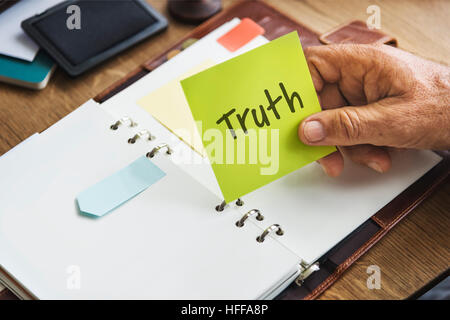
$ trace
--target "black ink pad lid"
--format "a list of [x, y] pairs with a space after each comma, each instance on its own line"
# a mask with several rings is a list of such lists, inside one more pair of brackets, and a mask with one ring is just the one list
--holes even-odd
[[[42, 48], [71, 76], [76, 76], [88, 70], [104, 61], [141, 41], [167, 28], [167, 20], [143, 0], [72, 0], [62, 2], [40, 14], [23, 21], [22, 26], [23, 30]], [[74, 13], [69, 7], [74, 5], [79, 7], [79, 29], [68, 27], [68, 21]]]

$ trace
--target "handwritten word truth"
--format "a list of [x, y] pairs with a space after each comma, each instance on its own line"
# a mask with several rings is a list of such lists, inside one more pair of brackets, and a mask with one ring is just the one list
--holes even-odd
[[[284, 98], [292, 114], [296, 112], [295, 103], [296, 99], [301, 110], [304, 106], [300, 94], [294, 91], [289, 95], [283, 83], [281, 81], [279, 84], [282, 94], [273, 99], [268, 90], [266, 88], [264, 91], [268, 102], [268, 106], [259, 105], [259, 110], [255, 108], [245, 108], [242, 113], [236, 113], [236, 108], [233, 108], [229, 111], [223, 114], [216, 122], [218, 125], [224, 122], [227, 126], [234, 139], [236, 139], [235, 129], [237, 124], [246, 134], [247, 132], [247, 121], [252, 121], [248, 119], [252, 118], [256, 126], [261, 128], [266, 126], [270, 126], [271, 123], [267, 112], [272, 112], [274, 116], [278, 121], [281, 117], [276, 105]], [[249, 115], [251, 112], [251, 117]]]

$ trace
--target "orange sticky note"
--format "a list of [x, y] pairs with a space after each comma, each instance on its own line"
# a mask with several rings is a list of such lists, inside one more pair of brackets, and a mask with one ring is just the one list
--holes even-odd
[[264, 34], [265, 30], [260, 26], [252, 20], [248, 18], [244, 18], [238, 25], [222, 36], [217, 40], [220, 44], [230, 51], [233, 52], [237, 50], [249, 42], [256, 37], [260, 35]]

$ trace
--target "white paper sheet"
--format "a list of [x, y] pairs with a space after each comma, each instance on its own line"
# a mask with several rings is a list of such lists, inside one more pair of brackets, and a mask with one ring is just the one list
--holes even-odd
[[[241, 217], [237, 214], [220, 215], [213, 209], [220, 199], [174, 165], [164, 153], [157, 154], [153, 160], [167, 175], [145, 191], [105, 217], [94, 219], [79, 215], [75, 205], [75, 197], [82, 190], [144, 154], [160, 141], [131, 145], [125, 141], [135, 130], [124, 126], [113, 132], [108, 126], [115, 120], [90, 101], [40, 135], [38, 141], [39, 151], [25, 166], [33, 175], [16, 177], [12, 188], [18, 192], [14, 204], [21, 199], [26, 200], [26, 206], [19, 206], [13, 209], [0, 210], [0, 264], [40, 299], [247, 299], [264, 298], [278, 284], [292, 276], [300, 259], [277, 242], [270, 239], [262, 244], [255, 241], [261, 230], [249, 221], [243, 228], [237, 228], [234, 223]], [[74, 279], [79, 274], [79, 289]]]
[[346, 158], [344, 173], [338, 178], [331, 178], [326, 175], [317, 163], [313, 163], [254, 191], [243, 197], [245, 204], [240, 211], [258, 208], [266, 218], [266, 224], [276, 223], [281, 225], [285, 232], [284, 236], [276, 238], [282, 243], [310, 263], [314, 262], [402, 192], [443, 159], [431, 151], [410, 150], [393, 154], [393, 165], [389, 172], [380, 174], [364, 166], [353, 163]]
[[21, 29], [21, 22], [24, 20], [42, 12], [63, 0], [22, 0], [17, 3], [0, 14], [0, 54], [28, 61], [33, 61], [40, 47]]

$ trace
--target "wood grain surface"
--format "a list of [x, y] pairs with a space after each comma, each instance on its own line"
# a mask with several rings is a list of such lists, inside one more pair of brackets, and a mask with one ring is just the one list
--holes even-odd
[[[449, 268], [450, 255], [449, 244], [450, 216], [450, 185], [447, 183], [417, 208], [357, 262], [331, 287], [319, 298], [324, 299], [403, 299], [412, 295]], [[169, 27], [167, 31], [130, 49], [82, 76], [72, 79], [61, 70], [57, 70], [46, 88], [41, 91], [34, 91], [0, 83], [0, 156], [35, 132], [41, 132], [122, 77], [162, 51], [194, 28], [194, 26], [179, 23], [170, 18], [167, 12], [165, 0], [148, 0], [155, 8], [169, 18]], [[319, 33], [325, 32], [340, 24], [353, 19], [366, 20], [369, 16], [366, 11], [367, 7], [374, 4], [379, 6], [381, 11], [381, 30], [396, 37], [401, 48], [426, 58], [448, 65], [450, 64], [450, 1], [442, 0], [387, 0], [379, 1], [357, 0], [266, 0], [281, 11], [308, 26]], [[381, 271], [381, 290], [369, 290], [366, 285], [368, 275], [366, 271], [369, 265], [378, 265]], [[224, 0], [223, 4], [225, 8], [232, 4], [234, 0]], [[0, 297], [12, 298], [3, 291]]]

